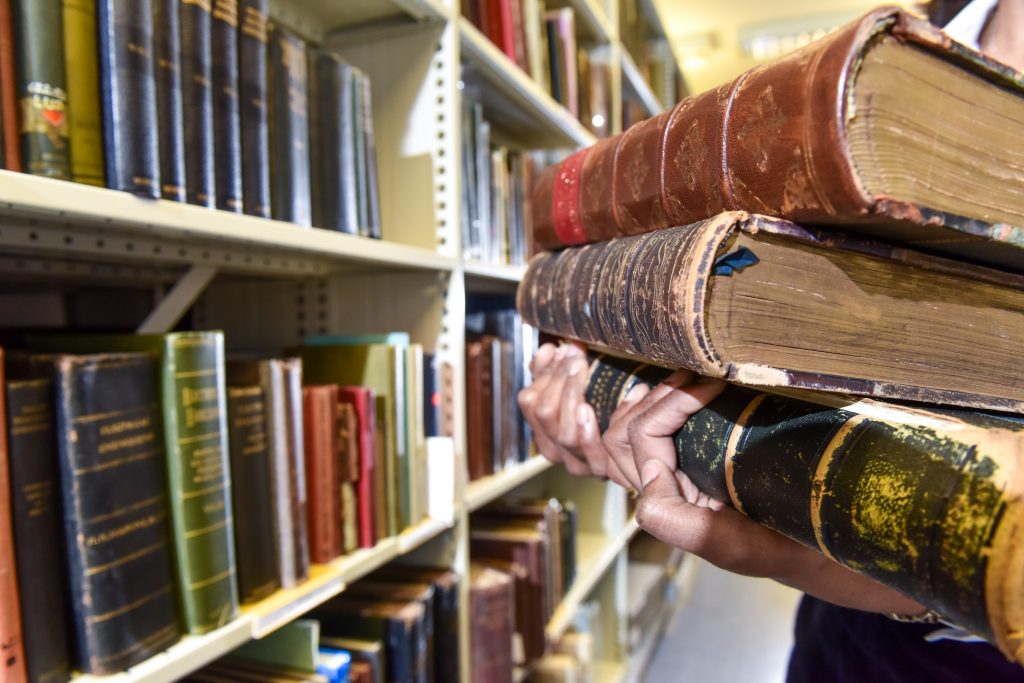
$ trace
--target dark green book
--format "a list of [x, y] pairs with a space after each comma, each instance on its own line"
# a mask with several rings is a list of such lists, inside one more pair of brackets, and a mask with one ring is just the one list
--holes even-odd
[[47, 377], [36, 379], [9, 379], [6, 386], [8, 449], [12, 509], [22, 622], [29, 683], [55, 683], [67, 681], [70, 675], [69, 662], [66, 583], [60, 550], [64, 546], [54, 419], [52, 381]]
[[181, 332], [162, 335], [95, 335], [42, 337], [32, 342], [36, 347], [61, 350], [108, 350], [145, 352], [157, 357], [172, 522], [183, 616], [187, 630], [192, 633], [203, 633], [223, 625], [235, 618], [239, 610], [227, 437], [225, 373], [223, 335], [219, 332]]
[[57, 438], [74, 638], [75, 668], [98, 676], [119, 672], [165, 649], [179, 639], [180, 628], [173, 572], [159, 394], [156, 363], [151, 355], [114, 353], [80, 356], [64, 355], [53, 357]]
[[63, 38], [62, 0], [15, 0], [13, 7], [16, 77], [16, 97], [18, 101], [21, 156], [24, 171], [32, 174], [64, 179], [71, 179], [70, 158], [70, 132]]
[[[675, 436], [679, 468], [704, 492], [735, 507], [754, 520], [915, 599], [955, 623], [993, 642], [1009, 657], [1019, 659], [1024, 640], [1024, 613], [1020, 608], [1024, 574], [1018, 570], [1024, 560], [1024, 503], [1019, 494], [1024, 478], [1019, 461], [1024, 449], [1024, 417], [832, 397], [826, 394], [807, 394], [829, 406], [729, 385], [710, 405], [692, 416]], [[668, 373], [639, 363], [600, 356], [591, 364], [587, 394], [603, 430], [622, 397], [637, 382], [655, 383]]]

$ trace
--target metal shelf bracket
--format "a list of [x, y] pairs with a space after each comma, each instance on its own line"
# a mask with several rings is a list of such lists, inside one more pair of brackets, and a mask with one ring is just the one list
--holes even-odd
[[214, 278], [217, 273], [217, 267], [201, 265], [194, 265], [179, 279], [168, 293], [164, 296], [146, 319], [137, 330], [137, 334], [156, 334], [169, 332], [183, 316]]

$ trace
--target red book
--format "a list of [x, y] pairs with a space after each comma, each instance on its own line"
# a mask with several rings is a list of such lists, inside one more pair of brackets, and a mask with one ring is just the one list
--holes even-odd
[[341, 554], [340, 539], [340, 490], [337, 484], [337, 425], [338, 386], [334, 385], [314, 385], [303, 387], [303, 421], [305, 452], [308, 529], [311, 561], [325, 563]]
[[515, 41], [515, 30], [514, 26], [511, 0], [485, 0], [487, 25], [483, 26], [487, 37], [513, 61], [517, 61]]
[[10, 488], [6, 425], [6, 412], [3, 371], [3, 354], [0, 350], [0, 683], [26, 683], [27, 675], [22, 639], [19, 598], [16, 576], [16, 565], [11, 510], [12, 500]]
[[358, 436], [358, 468], [357, 497], [359, 546], [363, 548], [373, 547], [377, 541], [376, 526], [376, 508], [378, 503], [374, 485], [376, 474], [376, 421], [375, 398], [373, 393], [369, 388], [358, 386], [341, 386], [338, 391], [339, 402], [349, 404], [353, 407], [356, 419], [356, 432]]
[[3, 168], [14, 171], [22, 171], [21, 165], [16, 90], [11, 8], [11, 0], [0, 0], [0, 123], [3, 129]]

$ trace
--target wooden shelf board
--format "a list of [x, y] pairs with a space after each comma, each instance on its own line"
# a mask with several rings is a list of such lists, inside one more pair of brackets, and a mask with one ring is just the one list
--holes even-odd
[[477, 510], [552, 467], [552, 463], [542, 456], [538, 455], [496, 474], [470, 482], [467, 486], [464, 498], [464, 504], [470, 513]]
[[64, 257], [142, 263], [190, 265], [196, 262], [229, 271], [262, 274], [319, 275], [345, 268], [367, 267], [451, 271], [458, 265], [456, 260], [422, 248], [226, 212], [169, 201], [143, 199], [118, 191], [0, 170], [0, 217], [4, 218], [0, 236], [0, 247]]
[[587, 146], [595, 142], [595, 138], [587, 129], [494, 45], [467, 19], [460, 17], [458, 21], [462, 57], [485, 82], [479, 99], [483, 102], [487, 119], [500, 128], [507, 136], [521, 141], [526, 147]]
[[639, 529], [634, 518], [631, 518], [622, 530], [613, 536], [603, 534], [579, 532], [577, 536], [577, 568], [575, 580], [545, 628], [548, 641], [556, 641], [568, 630], [575, 612], [599, 582], [616, 559]]
[[655, 116], [664, 111], [664, 107], [658, 99], [650, 86], [643, 78], [638, 67], [630, 54], [624, 48], [621, 52], [621, 59], [623, 82], [623, 89], [627, 91], [642, 104], [649, 116]]

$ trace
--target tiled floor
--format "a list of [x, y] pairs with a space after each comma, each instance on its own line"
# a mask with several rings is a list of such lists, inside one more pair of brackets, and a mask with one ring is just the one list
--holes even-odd
[[784, 680], [789, 651], [792, 643], [792, 622], [801, 593], [772, 581], [738, 576], [701, 562], [693, 593], [687, 605], [680, 610], [670, 624], [654, 656], [645, 679], [646, 683], [778, 683]]

